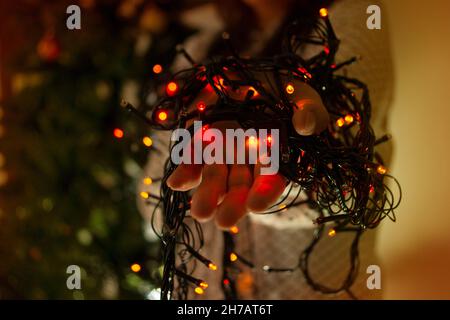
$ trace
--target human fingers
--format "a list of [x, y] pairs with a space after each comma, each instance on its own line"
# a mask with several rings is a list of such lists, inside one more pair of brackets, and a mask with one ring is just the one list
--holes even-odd
[[311, 87], [303, 83], [299, 83], [296, 92], [298, 92], [294, 98], [296, 105], [292, 119], [292, 122], [296, 131], [301, 135], [307, 135], [318, 134], [328, 127], [329, 119], [329, 115], [323, 103], [319, 94]]
[[166, 182], [169, 187], [174, 190], [179, 191], [187, 191], [196, 187], [200, 184], [201, 180], [202, 166], [201, 164], [180, 164], [169, 177]]
[[275, 203], [282, 194], [286, 186], [286, 179], [282, 175], [278, 173], [274, 174], [264, 175], [259, 174], [261, 168], [261, 164], [255, 165], [255, 172], [254, 176], [255, 176], [253, 183], [249, 191], [248, 196], [246, 203], [246, 207], [248, 211], [258, 213], [266, 210]]
[[230, 172], [228, 178], [228, 189], [226, 194], [216, 213], [216, 225], [220, 228], [229, 228], [236, 224], [238, 220], [244, 216], [247, 212], [246, 205], [247, 195], [252, 182], [252, 173], [249, 165], [241, 164], [235, 164], [230, 166]]
[[192, 198], [191, 209], [191, 215], [199, 221], [205, 221], [211, 218], [214, 214], [219, 202], [226, 192], [227, 186], [228, 167], [224, 164], [213, 164], [209, 165], [204, 165], [202, 173], [202, 179]]

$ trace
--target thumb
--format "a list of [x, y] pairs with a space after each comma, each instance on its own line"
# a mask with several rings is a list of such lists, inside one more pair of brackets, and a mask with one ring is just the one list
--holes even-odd
[[296, 107], [292, 118], [292, 122], [294, 127], [298, 134], [303, 135], [307, 135], [318, 134], [324, 130], [328, 126], [329, 120], [329, 114], [324, 106], [320, 97], [314, 90], [315, 89], [310, 88], [312, 92], [307, 92], [302, 98], [296, 101]]

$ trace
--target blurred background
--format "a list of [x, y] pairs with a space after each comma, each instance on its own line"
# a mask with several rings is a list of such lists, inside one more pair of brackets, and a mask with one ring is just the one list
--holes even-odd
[[396, 81], [396, 87], [392, 112], [390, 116], [390, 131], [394, 138], [394, 155], [392, 173], [400, 180], [404, 193], [404, 199], [398, 211], [397, 223], [382, 223], [378, 250], [385, 263], [383, 278], [384, 298], [435, 298], [450, 299], [450, 211], [448, 206], [450, 195], [448, 186], [450, 179], [450, 152], [449, 148], [450, 94], [448, 76], [450, 69], [450, 44], [446, 39], [450, 31], [450, 20], [448, 16], [450, 3], [444, 0], [418, 1], [395, 0], [384, 2], [386, 8], [385, 21], [390, 31]]
[[[145, 95], [173, 60], [175, 46], [193, 32], [180, 24], [179, 13], [206, 1], [76, 0], [83, 11], [81, 31], [68, 31], [66, 27], [66, 9], [73, 1], [49, 1], [25, 0], [1, 4], [0, 55], [0, 298], [51, 299], [115, 299], [152, 298], [160, 280], [159, 241], [140, 215], [136, 205], [136, 192], [146, 155], [152, 144], [151, 135], [118, 105], [123, 95], [134, 103], [153, 104], [157, 97]], [[402, 184], [404, 199], [397, 213], [398, 222], [382, 224], [378, 250], [383, 259], [382, 282], [384, 297], [388, 299], [450, 298], [450, 214], [447, 208], [450, 154], [447, 148], [450, 92], [448, 85], [450, 46], [446, 39], [450, 30], [449, 4], [443, 0], [423, 2], [396, 0], [385, 3], [382, 27], [390, 30], [396, 81], [395, 98], [390, 119], [390, 129], [395, 143], [393, 167], [389, 170]], [[66, 267], [73, 264], [82, 266], [83, 291], [66, 289]]]
[[[158, 64], [161, 70], [173, 60], [176, 44], [181, 43], [188, 32], [177, 23], [175, 15], [185, 5], [177, 1], [91, 0], [78, 1], [82, 14], [82, 30], [69, 31], [66, 26], [66, 9], [74, 1], [28, 1], [1, 2], [1, 56], [0, 185], [0, 298], [67, 299], [116, 299], [146, 298], [157, 285], [161, 270], [159, 259], [159, 241], [140, 215], [136, 205], [136, 187], [152, 141], [139, 119], [126, 113], [118, 104], [123, 96], [136, 105], [162, 71], [152, 67]], [[82, 290], [66, 290], [66, 267], [77, 264], [82, 270]], [[158, 97], [151, 95], [149, 103], [154, 103]]]

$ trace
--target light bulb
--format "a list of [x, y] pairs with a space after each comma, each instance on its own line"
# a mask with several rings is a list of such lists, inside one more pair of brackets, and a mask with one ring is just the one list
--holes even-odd
[[292, 94], [294, 93], [295, 89], [294, 85], [290, 83], [287, 84], [285, 89], [287, 93], [291, 95]]
[[153, 71], [155, 74], [159, 74], [161, 73], [163, 69], [161, 65], [159, 64], [155, 64], [153, 67]]

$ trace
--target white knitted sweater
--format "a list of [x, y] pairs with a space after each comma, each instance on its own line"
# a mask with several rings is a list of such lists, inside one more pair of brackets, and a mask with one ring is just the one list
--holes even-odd
[[[313, 228], [311, 217], [315, 214], [305, 207], [297, 207], [275, 215], [258, 215], [250, 214], [239, 222], [240, 233], [235, 236], [238, 252], [253, 262], [256, 267], [252, 270], [242, 266], [243, 271], [237, 284], [239, 298], [252, 299], [348, 299], [348, 295], [344, 293], [332, 296], [317, 293], [308, 286], [300, 270], [293, 273], [265, 273], [262, 268], [265, 264], [274, 267], [289, 267], [296, 266], [303, 248], [308, 245], [312, 237]], [[337, 57], [338, 61], [355, 56], [360, 56], [361, 60], [344, 70], [350, 76], [365, 82], [369, 87], [373, 110], [372, 124], [378, 136], [385, 133], [388, 108], [390, 104], [393, 86], [393, 81], [387, 32], [388, 28], [383, 18], [381, 30], [370, 30], [366, 28], [367, 7], [372, 4], [380, 5], [379, 1], [355, 0], [339, 0], [329, 10], [329, 16], [341, 44]], [[349, 248], [354, 234], [342, 233], [334, 237], [321, 240], [310, 259], [311, 274], [315, 280], [329, 287], [338, 287], [346, 276], [349, 266]], [[222, 30], [222, 25], [213, 7], [209, 6], [194, 10], [183, 15], [184, 22], [201, 30], [187, 40], [184, 47], [196, 61], [201, 61], [205, 56], [210, 44]], [[366, 284], [367, 276], [367, 266], [380, 264], [375, 253], [375, 245], [376, 231], [368, 231], [362, 236], [360, 244], [360, 271], [352, 290], [355, 296], [364, 299], [377, 299], [381, 297], [381, 290], [368, 290]], [[155, 133], [155, 151], [150, 152], [148, 162], [144, 169], [144, 176], [161, 177], [163, 164], [168, 155], [169, 134], [165, 133]], [[202, 251], [203, 255], [214, 261], [217, 265], [221, 266], [223, 241], [222, 232], [216, 229], [213, 222], [202, 224], [206, 244]], [[223, 299], [221, 288], [221, 271], [212, 272], [198, 263], [194, 276], [208, 282], [209, 287], [202, 296], [193, 295], [189, 298], [212, 299]], [[146, 221], [150, 221], [153, 208], [146, 206], [139, 197], [138, 204]], [[174, 62], [173, 69], [180, 69], [187, 66], [182, 57]], [[388, 144], [381, 152], [387, 161], [390, 156], [390, 148]], [[158, 194], [159, 186], [156, 182], [150, 191]], [[258, 52], [261, 42], [255, 44], [251, 51]]]

